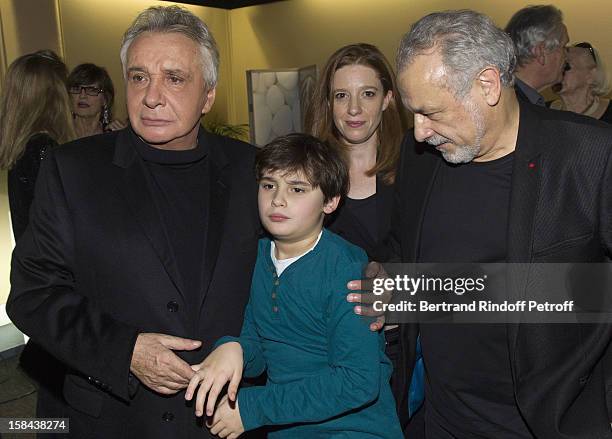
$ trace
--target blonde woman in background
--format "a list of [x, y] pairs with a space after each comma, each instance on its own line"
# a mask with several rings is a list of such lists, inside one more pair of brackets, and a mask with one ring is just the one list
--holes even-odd
[[610, 90], [609, 76], [604, 64], [597, 51], [589, 42], [581, 42], [568, 49], [567, 58], [568, 66], [557, 92], [560, 98], [551, 103], [551, 108], [561, 110], [571, 111], [610, 123], [612, 123], [612, 106], [609, 99], [604, 97]]
[[[46, 50], [20, 57], [10, 65], [6, 74], [0, 95], [0, 168], [8, 171], [8, 191], [13, 231], [16, 242], [20, 239], [28, 223], [30, 206], [34, 196], [34, 188], [41, 162], [48, 149], [75, 138], [70, 103], [66, 86], [67, 68], [59, 57], [52, 51]], [[30, 340], [21, 353], [20, 366], [37, 385], [37, 417], [57, 417], [64, 413], [65, 403], [62, 394], [64, 366], [40, 346]]]
[[14, 237], [17, 241], [24, 232], [28, 222], [28, 216], [34, 193], [34, 187], [41, 161], [47, 149], [73, 139], [75, 135], [72, 121], [70, 100], [66, 88], [67, 68], [58, 56], [51, 51], [42, 51], [20, 57], [10, 65], [6, 74], [0, 96], [0, 168], [8, 171], [8, 192]]

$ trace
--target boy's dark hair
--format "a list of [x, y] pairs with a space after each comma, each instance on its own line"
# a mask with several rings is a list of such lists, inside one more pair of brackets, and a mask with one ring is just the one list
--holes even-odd
[[343, 197], [348, 193], [349, 185], [349, 175], [348, 168], [339, 150], [332, 146], [310, 135], [297, 133], [279, 137], [258, 150], [255, 162], [256, 177], [259, 182], [265, 173], [280, 171], [284, 173], [293, 173], [302, 172], [314, 188], [319, 187], [324, 195], [325, 203], [337, 195]]

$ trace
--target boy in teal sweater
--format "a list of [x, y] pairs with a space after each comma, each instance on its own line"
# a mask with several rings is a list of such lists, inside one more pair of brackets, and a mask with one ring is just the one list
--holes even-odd
[[[269, 438], [403, 438], [390, 387], [391, 365], [384, 353], [383, 334], [371, 332], [367, 321], [353, 312], [353, 305], [345, 301], [347, 281], [360, 278], [367, 259], [365, 252], [323, 228], [324, 216], [333, 212], [348, 189], [348, 170], [338, 151], [311, 136], [294, 134], [279, 138], [260, 150], [256, 159], [256, 171], [259, 184], [258, 201], [261, 221], [273, 239], [260, 239], [249, 300], [240, 337], [224, 337], [218, 341], [216, 349], [200, 364], [193, 367], [196, 372], [186, 392], [186, 399], [192, 399], [198, 387], [195, 405], [196, 415], [203, 416], [204, 402], [211, 432], [221, 437], [236, 438], [243, 432], [265, 426], [274, 426]], [[238, 388], [241, 377], [257, 377], [265, 371], [269, 377], [265, 386]], [[216, 400], [228, 381], [228, 393], [215, 408]]]

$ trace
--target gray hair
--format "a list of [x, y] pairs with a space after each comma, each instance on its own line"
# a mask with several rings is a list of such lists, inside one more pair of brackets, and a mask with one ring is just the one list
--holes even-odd
[[457, 98], [462, 98], [468, 93], [477, 74], [485, 68], [493, 66], [499, 70], [501, 83], [505, 87], [511, 87], [514, 82], [514, 71], [516, 60], [513, 44], [508, 35], [494, 25], [490, 18], [483, 14], [470, 10], [459, 10], [433, 13], [421, 18], [401, 40], [396, 59], [398, 74], [417, 56], [435, 47], [442, 56], [444, 66], [449, 73], [449, 88]]
[[529, 6], [519, 10], [510, 19], [505, 29], [515, 44], [518, 64], [519, 66], [523, 66], [528, 63], [535, 57], [534, 52], [535, 47], [543, 43], [546, 50], [550, 51], [560, 47], [564, 31], [562, 11], [554, 6], [550, 5], [538, 5], [536, 6]]
[[150, 7], [139, 14], [124, 34], [120, 51], [120, 55], [124, 76], [127, 74], [127, 52], [130, 46], [137, 37], [146, 32], [173, 33], [180, 33], [197, 43], [201, 52], [203, 75], [205, 81], [210, 88], [216, 86], [219, 67], [219, 52], [215, 41], [207, 25], [195, 15], [183, 8], [174, 5], [166, 7], [156, 6]]

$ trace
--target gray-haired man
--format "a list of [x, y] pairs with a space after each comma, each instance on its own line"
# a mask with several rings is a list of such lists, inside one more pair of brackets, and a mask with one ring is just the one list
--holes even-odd
[[569, 41], [567, 29], [563, 22], [562, 12], [557, 8], [551, 5], [538, 5], [526, 7], [516, 12], [509, 21], [505, 30], [509, 34], [515, 45], [517, 57], [516, 78], [516, 90], [519, 98], [538, 105], [545, 106], [544, 97], [539, 93], [548, 87], [561, 82], [566, 60], [566, 47]]
[[[518, 101], [513, 88], [514, 52], [512, 40], [487, 17], [472, 11], [451, 11], [431, 14], [418, 21], [402, 39], [398, 53], [398, 82], [403, 102], [414, 115], [414, 135], [406, 136], [398, 172], [391, 242], [402, 262], [604, 262], [612, 249], [612, 130], [566, 112], [557, 112]], [[425, 428], [428, 438], [561, 438], [612, 437], [606, 399], [612, 373], [608, 364], [612, 325], [507, 325], [502, 323], [494, 325], [472, 324], [420, 324], [421, 343], [427, 375], [425, 401]], [[413, 325], [402, 325], [402, 340], [407, 356], [406, 372], [411, 375], [415, 352], [416, 332]]]
[[57, 413], [70, 418], [71, 436], [81, 438], [202, 438], [209, 434], [184, 398], [184, 391], [194, 373], [190, 365], [200, 363], [220, 335], [239, 333], [242, 313], [247, 301], [259, 227], [253, 169], [254, 149], [243, 143], [209, 134], [200, 127], [200, 118], [210, 110], [214, 102], [219, 60], [215, 42], [206, 25], [186, 10], [174, 6], [150, 8], [140, 14], [125, 35], [120, 53], [126, 81], [127, 105], [131, 129], [83, 139], [49, 152], [41, 169], [29, 228], [15, 249], [11, 274], [12, 288], [7, 309], [15, 324], [69, 367], [64, 386], [67, 413]]

